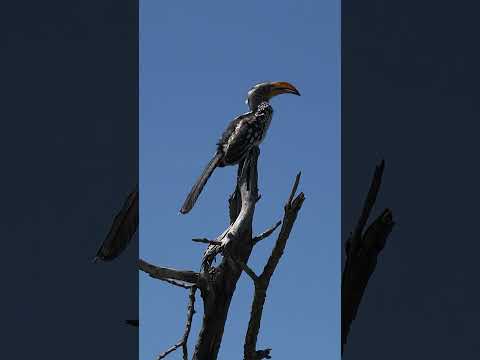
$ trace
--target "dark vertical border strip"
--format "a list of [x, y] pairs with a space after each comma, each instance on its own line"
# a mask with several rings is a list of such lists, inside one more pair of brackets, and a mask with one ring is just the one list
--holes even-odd
[[134, 359], [138, 357], [138, 330], [125, 324], [125, 319], [138, 319], [138, 273], [136, 267], [138, 252], [137, 238], [114, 262], [93, 264], [91, 260], [107, 233], [115, 215], [138, 182], [138, 1], [26, 1], [5, 3], [0, 11], [2, 31], [2, 55], [0, 59], [2, 105], [0, 111], [2, 126], [0, 146], [2, 157], [2, 270], [2, 358]]
[[394, 210], [396, 225], [380, 257], [375, 271], [369, 282], [356, 319], [353, 323], [344, 355], [345, 359], [476, 358], [480, 352], [480, 345], [476, 338], [477, 328], [480, 321], [477, 258], [480, 248], [477, 234], [479, 190], [478, 160], [479, 146], [480, 91], [478, 86], [480, 55], [478, 40], [478, 6], [471, 2], [446, 3], [430, 1], [359, 1], [345, 0], [342, 4], [342, 237], [345, 241], [359, 216], [374, 167], [383, 158], [386, 163], [382, 186], [373, 213], [376, 217], [386, 206]]

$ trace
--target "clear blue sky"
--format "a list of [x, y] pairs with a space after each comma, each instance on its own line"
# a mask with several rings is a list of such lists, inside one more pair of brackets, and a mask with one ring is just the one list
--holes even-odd
[[[339, 359], [340, 337], [340, 0], [308, 1], [173, 1], [141, 0], [140, 5], [140, 185], [141, 193], [140, 256], [150, 262], [172, 267], [198, 270], [204, 245], [191, 243], [191, 237], [215, 238], [228, 225], [227, 198], [234, 186], [236, 167], [217, 169], [190, 214], [180, 217], [178, 211], [191, 186], [214, 152], [216, 142], [229, 121], [247, 110], [244, 100], [247, 90], [256, 83], [264, 81], [288, 81], [297, 86], [303, 96], [282, 95], [272, 100], [275, 112], [268, 136], [262, 145], [259, 163], [259, 187], [262, 199], [257, 206], [254, 229], [258, 233], [282, 218], [284, 204], [297, 172], [302, 171], [300, 190], [305, 192], [306, 199], [269, 289], [258, 344], [259, 348], [271, 347], [273, 359]], [[140, 272], [140, 360], [150, 360], [176, 342], [183, 332], [187, 302], [187, 291], [149, 278]], [[251, 282], [243, 273], [232, 302], [220, 352], [219, 359], [241, 359], [253, 290]], [[275, 240], [273, 236], [254, 249], [249, 265], [260, 273]], [[189, 343], [191, 353], [202, 318], [202, 299], [197, 295], [196, 313]], [[181, 359], [181, 351], [170, 355], [169, 359]]]

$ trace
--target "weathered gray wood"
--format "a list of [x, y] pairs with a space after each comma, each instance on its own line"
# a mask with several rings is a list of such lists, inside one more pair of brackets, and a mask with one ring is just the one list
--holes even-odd
[[[208, 277], [208, 287], [200, 290], [204, 305], [204, 315], [193, 357], [194, 360], [216, 360], [220, 347], [231, 301], [239, 278], [242, 272], [241, 266], [226, 255], [218, 267], [207, 267], [205, 270]], [[229, 201], [229, 206], [231, 222], [222, 239], [222, 246], [212, 245], [208, 248], [219, 252], [225, 250], [230, 255], [242, 263], [247, 263], [253, 247], [252, 236], [252, 222], [256, 203], [258, 199], [258, 183], [257, 162], [259, 154], [259, 148], [253, 148], [244, 163], [239, 165], [237, 188]]]
[[143, 271], [153, 278], [165, 281], [170, 281], [175, 280], [194, 285], [200, 287], [203, 285], [201, 279], [200, 274], [196, 272], [188, 270], [179, 270], [163, 267], [155, 266], [139, 258], [138, 263], [139, 269]]

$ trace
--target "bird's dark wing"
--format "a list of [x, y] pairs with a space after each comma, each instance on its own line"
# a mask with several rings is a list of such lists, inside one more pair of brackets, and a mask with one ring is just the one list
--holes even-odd
[[253, 112], [249, 112], [239, 116], [231, 121], [228, 126], [223, 133], [217, 144], [219, 147], [219, 151], [220, 149], [222, 152], [221, 146], [222, 148], [223, 144], [227, 143], [232, 134], [235, 130], [238, 124], [243, 120], [252, 116]]
[[232, 123], [224, 134], [222, 146], [223, 156], [223, 164], [234, 164], [242, 160], [253, 144], [255, 139], [253, 137], [253, 130], [251, 126], [255, 121], [255, 114], [251, 113], [247, 113], [236, 119]]

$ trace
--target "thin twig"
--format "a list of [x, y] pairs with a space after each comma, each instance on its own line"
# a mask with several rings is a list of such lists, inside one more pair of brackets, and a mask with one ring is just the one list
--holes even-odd
[[255, 274], [255, 273], [247, 264], [240, 260], [234, 258], [233, 256], [225, 254], [226, 255], [242, 268], [243, 271], [255, 282], [257, 282], [259, 277]]
[[192, 324], [193, 315], [195, 314], [194, 303], [195, 305], [195, 298], [196, 286], [192, 286], [190, 289], [189, 298], [189, 302], [187, 310], [187, 317], [184, 334], [183, 334], [181, 339], [174, 345], [158, 356], [157, 360], [160, 360], [164, 358], [169, 354], [181, 347], [182, 347], [183, 357], [184, 360], [188, 360], [188, 351], [187, 347], [188, 339], [190, 332]]
[[196, 287], [192, 287], [191, 291], [190, 289], [189, 300], [188, 313], [187, 318], [184, 335], [183, 336], [183, 350], [184, 360], [188, 360], [188, 354], [187, 347], [188, 339], [190, 332], [192, 324], [193, 315], [195, 314], [195, 310], [194, 306], [195, 302], [195, 297]]
[[157, 359], [160, 360], [164, 358], [168, 355], [176, 350], [184, 344], [182, 342], [178, 342], [178, 343], [174, 345], [168, 349], [164, 352], [159, 355]]
[[256, 236], [252, 239], [254, 245], [261, 241], [262, 240], [268, 237], [281, 225], [282, 221], [280, 220], [273, 226], [266, 230], [260, 234]]
[[301, 175], [301, 172], [299, 172], [296, 176], [296, 178], [290, 194], [287, 204], [289, 206], [291, 206], [292, 202], [298, 187]]
[[193, 242], [209, 244], [210, 245], [221, 245], [222, 243], [221, 241], [215, 240], [211, 240], [204, 238], [195, 238], [191, 240], [193, 241]]

